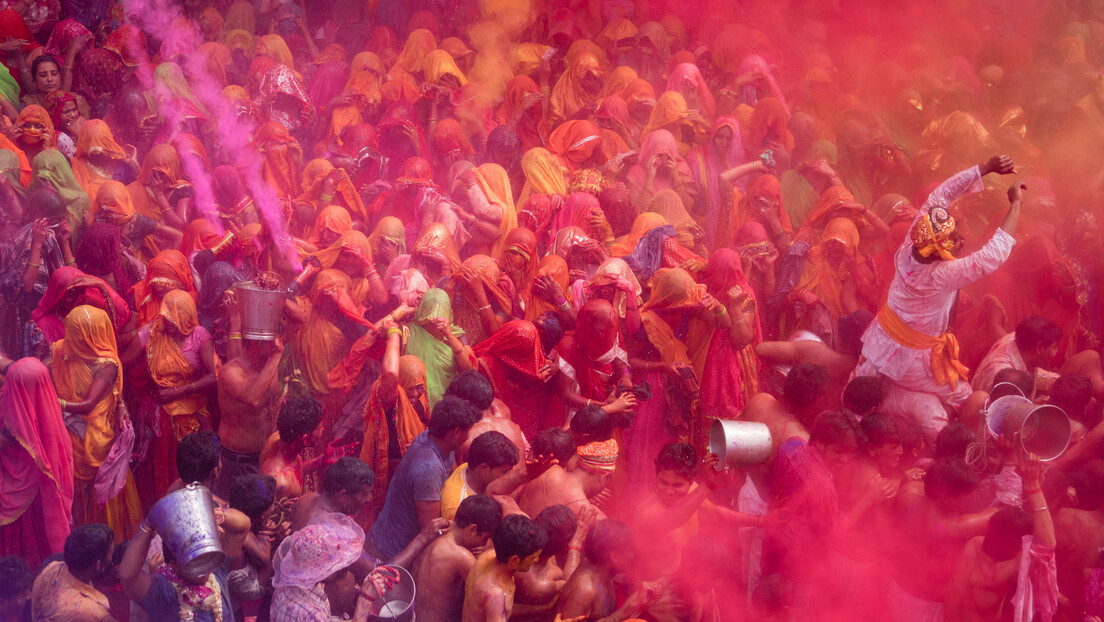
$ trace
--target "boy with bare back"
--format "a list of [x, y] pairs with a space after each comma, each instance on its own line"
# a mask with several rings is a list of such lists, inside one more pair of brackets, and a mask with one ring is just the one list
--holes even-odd
[[491, 538], [495, 549], [486, 551], [477, 561], [466, 582], [462, 622], [506, 622], [512, 614], [515, 588], [514, 572], [527, 572], [538, 558], [547, 539], [545, 532], [529, 518], [518, 513], [504, 517]]
[[242, 353], [225, 364], [217, 372], [218, 400], [221, 416], [218, 434], [221, 444], [222, 469], [213, 493], [224, 498], [229, 494], [229, 488], [238, 476], [259, 473], [260, 454], [266, 439], [273, 432], [278, 408], [279, 376], [278, 372], [283, 350], [275, 341], [243, 340]]
[[465, 582], [477, 560], [472, 550], [484, 546], [501, 521], [501, 509], [498, 503], [489, 497], [482, 495], [472, 495], [461, 501], [449, 530], [428, 546], [415, 567], [415, 582], [418, 587], [415, 603], [416, 618], [421, 622], [447, 622], [459, 618], [463, 608]]

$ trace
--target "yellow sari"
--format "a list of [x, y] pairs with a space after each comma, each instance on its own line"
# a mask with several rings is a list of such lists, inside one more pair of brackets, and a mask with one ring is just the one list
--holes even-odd
[[517, 228], [517, 218], [509, 176], [502, 166], [492, 163], [486, 163], [477, 167], [474, 171], [479, 187], [490, 202], [499, 205], [503, 211], [499, 229], [499, 236], [493, 244], [492, 256], [500, 256], [507, 236], [513, 229]]
[[[163, 388], [175, 388], [198, 380], [205, 375], [205, 370], [195, 368], [187, 359], [176, 342], [166, 331], [166, 324], [171, 324], [185, 337], [190, 336], [198, 325], [198, 315], [194, 300], [188, 293], [180, 290], [171, 290], [161, 301], [160, 314], [151, 325], [147, 350], [147, 363], [150, 377], [156, 386]], [[209, 417], [205, 393], [191, 393], [160, 406], [171, 418], [173, 430], [177, 441], [199, 429], [200, 425], [197, 416]]]
[[80, 402], [87, 398], [94, 382], [93, 365], [113, 364], [117, 371], [112, 387], [83, 419], [87, 427], [83, 440], [70, 430], [73, 447], [75, 485], [73, 519], [75, 524], [103, 522], [114, 530], [116, 538], [130, 538], [142, 518], [132, 475], [128, 471], [126, 487], [103, 507], [99, 507], [95, 500], [94, 482], [97, 471], [109, 454], [116, 434], [115, 426], [116, 412], [122, 397], [123, 373], [111, 320], [106, 311], [84, 304], [70, 312], [65, 321], [65, 338], [55, 343], [50, 370], [59, 398], [68, 402]]

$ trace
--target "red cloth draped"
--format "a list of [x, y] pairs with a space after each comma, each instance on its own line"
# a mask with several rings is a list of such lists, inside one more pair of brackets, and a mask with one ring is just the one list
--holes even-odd
[[576, 330], [566, 333], [556, 348], [556, 352], [574, 368], [581, 395], [589, 399], [604, 401], [607, 397], [611, 388], [609, 380], [614, 370], [613, 360], [603, 363], [598, 360], [608, 353], [619, 341], [618, 315], [612, 304], [602, 299], [588, 301], [579, 311], [576, 323]]
[[[47, 286], [47, 290], [32, 314], [32, 319], [42, 332], [47, 342], [51, 344], [64, 338], [64, 318], [58, 306], [69, 293], [81, 289], [83, 297], [78, 301], [74, 301], [73, 307], [85, 304], [93, 305], [105, 311], [111, 319], [115, 333], [119, 334], [130, 318], [130, 310], [124, 299], [102, 279], [86, 274], [74, 266], [63, 266], [52, 273]], [[71, 309], [65, 309], [65, 314]]]
[[504, 324], [488, 338], [475, 346], [474, 354], [478, 362], [478, 368], [494, 385], [495, 395], [509, 407], [514, 421], [530, 439], [538, 430], [546, 405], [541, 371], [547, 363], [541, 345], [538, 331], [531, 321], [515, 320]]

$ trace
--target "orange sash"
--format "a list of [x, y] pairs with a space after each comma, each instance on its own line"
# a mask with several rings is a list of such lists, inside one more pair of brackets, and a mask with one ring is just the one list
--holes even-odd
[[905, 347], [918, 350], [931, 350], [931, 364], [935, 379], [938, 384], [956, 387], [960, 380], [968, 380], [969, 369], [959, 361], [959, 344], [954, 334], [947, 332], [936, 338], [919, 332], [906, 325], [902, 319], [887, 305], [883, 305], [878, 313], [877, 318], [881, 326], [890, 337], [899, 344]]

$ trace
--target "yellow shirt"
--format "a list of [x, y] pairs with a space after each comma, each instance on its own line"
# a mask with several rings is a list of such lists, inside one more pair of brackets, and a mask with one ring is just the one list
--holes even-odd
[[441, 490], [441, 516], [450, 521], [454, 519], [460, 503], [468, 497], [476, 494], [468, 485], [466, 475], [467, 463], [464, 463], [453, 472], [444, 484]]

